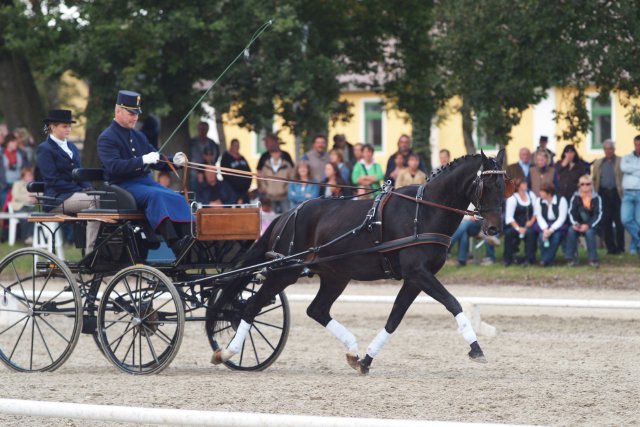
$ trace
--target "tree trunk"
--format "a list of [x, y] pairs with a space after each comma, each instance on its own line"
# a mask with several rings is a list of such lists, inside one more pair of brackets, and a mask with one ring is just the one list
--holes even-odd
[[224, 126], [222, 118], [221, 110], [215, 107], [214, 112], [217, 131], [219, 141], [218, 141], [220, 149], [220, 154], [224, 153], [227, 149], [226, 136], [224, 130]]
[[[162, 153], [168, 156], [171, 156], [177, 152], [189, 153], [189, 145], [190, 137], [188, 127], [188, 122], [186, 120], [163, 149]], [[169, 114], [161, 118], [162, 126], [160, 133], [159, 147], [160, 146], [164, 145], [168, 137], [172, 134], [183, 118], [182, 112], [172, 111]]]
[[[37, 143], [42, 139], [42, 131], [43, 125], [42, 121], [45, 117], [45, 111], [32, 74], [28, 61], [21, 55], [9, 52], [0, 48], [0, 107], [4, 114], [5, 119], [10, 130], [20, 127], [27, 128]], [[3, 44], [0, 37], [0, 47]]]
[[[88, 102], [85, 114], [87, 121], [85, 136], [82, 155], [82, 161], [83, 167], [90, 168], [101, 168], [102, 166], [97, 154], [97, 139], [104, 129], [111, 123], [114, 113], [115, 100], [112, 94], [108, 97], [92, 89], [90, 84]], [[105, 88], [110, 86], [101, 86]]]
[[413, 132], [412, 137], [413, 144], [412, 146], [413, 150], [423, 161], [427, 170], [427, 175], [429, 175], [432, 170], [430, 137], [431, 135], [431, 126], [433, 115], [429, 113], [422, 112], [417, 114], [411, 114]]
[[474, 122], [472, 115], [472, 111], [469, 105], [463, 102], [460, 112], [462, 116], [462, 129], [464, 144], [467, 154], [476, 154], [476, 149], [473, 138]]

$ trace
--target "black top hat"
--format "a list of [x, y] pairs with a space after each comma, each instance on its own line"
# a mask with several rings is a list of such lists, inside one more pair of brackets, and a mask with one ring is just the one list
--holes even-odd
[[125, 90], [119, 90], [116, 105], [129, 111], [136, 114], [141, 114], [142, 112], [140, 105], [141, 95], [136, 92]]
[[76, 123], [76, 121], [72, 120], [72, 112], [69, 110], [61, 110], [58, 109], [54, 110], [49, 110], [48, 117], [42, 121], [47, 125], [51, 123]]

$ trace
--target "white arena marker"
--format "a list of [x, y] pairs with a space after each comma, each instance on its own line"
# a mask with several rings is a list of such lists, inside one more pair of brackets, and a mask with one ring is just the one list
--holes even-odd
[[11, 399], [0, 399], [0, 413], [10, 415], [81, 419], [86, 420], [117, 422], [126, 422], [140, 424], [154, 424], [184, 426], [253, 427], [348, 427], [449, 427], [505, 427], [508, 425], [500, 424], [466, 423], [410, 420], [330, 417], [222, 412], [170, 409], [148, 408], [102, 405], [95, 405], [59, 402], [34, 401]]

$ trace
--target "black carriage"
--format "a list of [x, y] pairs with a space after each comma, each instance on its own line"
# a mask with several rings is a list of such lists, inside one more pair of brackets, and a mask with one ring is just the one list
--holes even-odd
[[[25, 248], [14, 251], [0, 261], [0, 360], [14, 371], [53, 371], [63, 364], [71, 354], [81, 333], [91, 334], [105, 357], [121, 370], [133, 374], [150, 374], [159, 372], [168, 366], [176, 355], [181, 343], [186, 322], [210, 320], [205, 329], [212, 350], [218, 350], [221, 339], [232, 336], [239, 323], [242, 309], [260, 285], [260, 266], [233, 270], [238, 259], [260, 234], [260, 209], [256, 205], [210, 206], [192, 205], [196, 220], [179, 253], [174, 255], [149, 226], [142, 212], [138, 211], [132, 196], [120, 187], [102, 182], [102, 171], [98, 169], [81, 169], [73, 172], [78, 180], [100, 182], [98, 190], [87, 192], [100, 201], [100, 209], [86, 210], [76, 215], [43, 213], [33, 213], [28, 219], [54, 231], [63, 224], [72, 224], [75, 229], [76, 247], [84, 248], [86, 221], [99, 221], [101, 225], [94, 249], [77, 261], [65, 261], [43, 249]], [[253, 326], [239, 359], [225, 363], [229, 368], [239, 370], [263, 370], [275, 361], [286, 343], [289, 327], [289, 305], [282, 291], [263, 309]], [[251, 275], [252, 281], [241, 289], [231, 289], [227, 284], [238, 275]], [[31, 192], [43, 192], [44, 183], [32, 183]], [[40, 203], [47, 203], [46, 197], [39, 196]]]

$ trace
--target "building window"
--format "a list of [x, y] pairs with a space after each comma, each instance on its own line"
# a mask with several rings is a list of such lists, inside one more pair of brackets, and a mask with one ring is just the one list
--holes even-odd
[[475, 122], [475, 136], [474, 140], [476, 149], [481, 150], [496, 150], [497, 148], [496, 144], [491, 144], [488, 139], [484, 131], [478, 126], [479, 118], [486, 117], [487, 114], [483, 112], [478, 113], [478, 118]]
[[612, 139], [612, 108], [611, 97], [607, 96], [604, 100], [599, 97], [590, 98], [591, 106], [591, 139], [590, 144], [592, 149], [601, 149], [603, 141], [607, 139]]
[[378, 151], [382, 150], [382, 124], [383, 106], [381, 102], [364, 102], [364, 110], [365, 130], [364, 139], [365, 143], [371, 144], [377, 152]]

